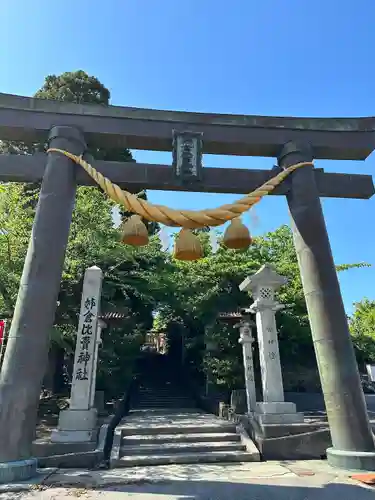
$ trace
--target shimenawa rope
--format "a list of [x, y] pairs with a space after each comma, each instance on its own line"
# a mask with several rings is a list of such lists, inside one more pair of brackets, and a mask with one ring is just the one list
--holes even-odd
[[113, 201], [125, 207], [129, 211], [139, 215], [146, 220], [158, 222], [170, 227], [179, 227], [190, 229], [219, 226], [238, 217], [249, 209], [272, 191], [291, 173], [295, 170], [304, 166], [308, 166], [314, 164], [311, 162], [303, 162], [292, 165], [284, 170], [255, 190], [231, 204], [223, 205], [218, 208], [194, 211], [190, 210], [177, 210], [161, 205], [156, 205], [139, 198], [135, 195], [123, 190], [117, 185], [104, 176], [88, 163], [81, 157], [64, 150], [56, 148], [49, 148], [46, 153], [56, 152], [65, 155], [73, 161], [81, 166], [88, 174], [103, 190]]

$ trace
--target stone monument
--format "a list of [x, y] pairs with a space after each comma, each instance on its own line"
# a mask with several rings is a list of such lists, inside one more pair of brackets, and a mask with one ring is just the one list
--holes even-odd
[[59, 417], [58, 428], [52, 432], [51, 441], [67, 443], [89, 442], [96, 439], [97, 410], [93, 406], [95, 389], [97, 354], [98, 342], [98, 317], [100, 305], [102, 278], [102, 270], [94, 265], [86, 270], [84, 278], [83, 289], [74, 363], [71, 391], [70, 405], [69, 409], [61, 411]]
[[274, 299], [275, 291], [287, 283], [287, 279], [279, 275], [270, 264], [265, 264], [253, 275], [244, 280], [239, 290], [252, 292], [254, 302], [250, 308], [250, 312], [256, 315], [256, 321], [261, 371], [263, 401], [256, 404], [254, 416], [261, 424], [289, 424], [302, 422], [304, 418], [303, 413], [297, 413], [295, 403], [284, 402], [284, 393], [276, 325], [275, 313], [284, 307]]

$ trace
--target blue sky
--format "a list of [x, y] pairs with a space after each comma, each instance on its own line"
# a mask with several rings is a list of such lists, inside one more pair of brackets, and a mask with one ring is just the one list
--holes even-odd
[[[375, 67], [374, 63], [375, 31], [375, 0], [315, 0], [311, 2], [296, 0], [185, 0], [108, 0], [104, 2], [84, 0], [68, 0], [52, 2], [45, 0], [1, 0], [0, 57], [0, 91], [30, 96], [41, 86], [46, 75], [81, 69], [97, 77], [111, 90], [112, 104], [119, 105], [205, 112], [298, 116], [366, 116], [375, 114]], [[375, 236], [374, 226], [375, 202], [375, 198], [369, 201], [329, 199], [322, 200], [335, 261], [339, 263], [366, 262], [374, 264]], [[350, 271], [339, 275], [346, 308], [350, 312], [352, 303], [365, 296], [375, 299], [375, 268]], [[179, 208], [207, 208], [232, 201], [236, 196], [223, 195], [149, 192], [150, 200]], [[290, 221], [284, 198], [272, 197], [263, 200], [256, 208], [258, 223], [252, 226], [253, 233], [258, 235]], [[205, 156], [205, 165], [244, 168], [271, 168], [274, 159]], [[374, 154], [365, 162], [317, 161], [316, 165], [328, 171], [374, 174], [375, 169]], [[170, 163], [170, 154], [136, 151], [136, 160], [152, 163]]]

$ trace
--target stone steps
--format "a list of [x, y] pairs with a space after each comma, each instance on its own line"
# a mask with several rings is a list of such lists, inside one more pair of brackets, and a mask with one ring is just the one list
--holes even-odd
[[183, 405], [188, 403], [190, 404], [194, 403], [189, 399], [176, 398], [164, 399], [159, 398], [161, 399], [141, 399], [135, 402], [135, 404], [165, 404], [180, 404], [182, 409]]
[[200, 463], [246, 462], [255, 461], [252, 454], [242, 451], [210, 451], [212, 452], [196, 453], [178, 453], [167, 455], [152, 455], [124, 456], [116, 460], [110, 462], [113, 467], [129, 467], [149, 465], [187, 464]]
[[183, 394], [173, 386], [168, 385], [155, 388], [142, 388], [138, 394], [132, 405], [133, 409], [150, 409], [173, 408], [194, 408], [195, 404], [190, 397]]
[[138, 393], [145, 396], [149, 396], [157, 394], [160, 395], [168, 395], [185, 396], [185, 394], [178, 389], [170, 388], [160, 389], [157, 388], [153, 389], [145, 390], [139, 389]]
[[137, 435], [155, 435], [185, 434], [199, 434], [200, 432], [205, 433], [220, 433], [220, 430], [225, 429], [225, 432], [234, 433], [235, 431], [235, 425], [229, 425], [220, 427], [216, 425], [206, 425], [198, 426], [191, 425], [187, 427], [182, 427], [178, 424], [171, 424], [167, 427], [159, 426], [156, 424], [155, 426], [148, 428], [141, 428], [133, 427], [135, 428], [127, 427], [123, 432], [123, 436], [129, 436], [133, 437]]
[[236, 442], [230, 442], [221, 441], [217, 442], [177, 442], [148, 444], [137, 444], [130, 446], [129, 445], [121, 446], [120, 453], [121, 457], [130, 456], [144, 456], [169, 455], [179, 453], [191, 454], [198, 453], [206, 453], [220, 451], [220, 452], [227, 451], [245, 451], [245, 447], [240, 443]]
[[140, 398], [135, 401], [139, 404], [142, 403], [142, 404], [149, 403], [162, 403], [166, 404], [175, 402], [179, 402], [180, 403], [187, 402], [191, 403], [193, 401], [192, 400], [188, 398], [176, 397], [161, 397], [157, 398], [153, 397], [148, 397], [150, 398]]
[[138, 397], [138, 399], [147, 400], [163, 400], [180, 399], [178, 400], [191, 399], [187, 396], [175, 395], [169, 393], [164, 395], [156, 394], [142, 395], [141, 393]]
[[142, 388], [142, 386], [139, 390], [139, 393], [147, 395], [148, 394], [154, 394], [155, 392], [159, 394], [171, 394], [169, 393], [177, 394], [181, 394], [181, 391], [179, 387], [169, 385], [165, 385], [163, 386], [157, 387]]
[[127, 446], [147, 444], [181, 443], [204, 442], [208, 443], [211, 442], [218, 442], [222, 441], [227, 442], [229, 441], [234, 442], [240, 442], [240, 436], [235, 433], [224, 432], [220, 433], [210, 432], [206, 433], [192, 433], [172, 434], [142, 435], [122, 436], [121, 446]]
[[151, 409], [174, 408], [185, 408], [187, 409], [192, 407], [193, 403], [189, 402], [185, 402], [173, 401], [171, 402], [151, 402], [153, 403], [147, 402], [136, 403], [133, 405], [133, 409], [141, 409], [139, 410], [145, 409], [143, 410]]
[[170, 396], [157, 396], [159, 397], [152, 396], [148, 396], [146, 397], [141, 397], [137, 398], [137, 401], [148, 401], [152, 402], [157, 401], [175, 401], [173, 400], [182, 401], [191, 401], [191, 399], [186, 397], [174, 396], [176, 397]]
[[195, 410], [169, 409], [162, 410], [132, 411], [120, 424], [116, 429], [111, 456], [111, 467], [127, 467], [151, 465], [183, 464], [229, 462], [259, 461], [259, 452], [250, 440], [244, 442], [242, 435], [238, 434], [234, 423], [223, 421], [213, 415], [209, 415]]

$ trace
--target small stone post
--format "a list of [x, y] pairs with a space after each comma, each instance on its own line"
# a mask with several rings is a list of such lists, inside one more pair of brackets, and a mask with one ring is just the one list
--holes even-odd
[[86, 270], [84, 278], [83, 289], [74, 364], [71, 391], [70, 406], [68, 410], [60, 411], [58, 429], [51, 434], [51, 442], [86, 442], [94, 440], [97, 416], [97, 410], [92, 407], [92, 387], [95, 380], [96, 365], [94, 366], [97, 347], [98, 318], [100, 303], [102, 280], [102, 272], [100, 268], [94, 266]]
[[247, 406], [247, 410], [248, 414], [253, 413], [256, 409], [256, 392], [254, 371], [252, 347], [254, 340], [252, 334], [252, 327], [255, 326], [254, 322], [247, 320], [243, 320], [239, 325], [240, 333], [239, 342], [242, 346], [243, 352], [243, 358], [244, 372]]
[[242, 291], [251, 291], [255, 301], [250, 308], [250, 312], [256, 315], [256, 321], [259, 349], [263, 395], [263, 402], [256, 405], [256, 415], [260, 422], [264, 424], [293, 423], [303, 421], [303, 415], [296, 413], [296, 408], [294, 404], [284, 402], [284, 394], [275, 316], [275, 312], [283, 308], [274, 298], [275, 291], [287, 282], [286, 278], [279, 275], [270, 264], [266, 264], [256, 273], [247, 279], [239, 286]]

